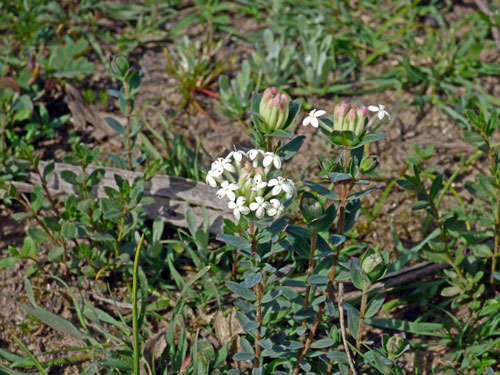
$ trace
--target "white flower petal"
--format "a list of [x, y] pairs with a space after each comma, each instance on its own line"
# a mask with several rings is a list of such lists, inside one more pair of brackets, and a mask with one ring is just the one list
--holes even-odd
[[237, 220], [239, 221], [240, 217], [240, 211], [238, 209], [234, 209], [233, 212], [234, 215]]
[[270, 165], [273, 161], [273, 154], [268, 154], [264, 157], [263, 162], [263, 166], [266, 167]]
[[244, 215], [249, 215], [247, 214], [251, 211], [250, 210], [248, 207], [244, 206], [240, 208], [240, 212]]
[[258, 209], [259, 208], [259, 204], [257, 202], [254, 202], [250, 203], [250, 210], [254, 211]]
[[324, 115], [325, 113], [326, 115], [326, 111], [324, 110], [317, 110], [314, 115], [314, 117], [320, 117]]
[[271, 207], [272, 208], [268, 208], [266, 213], [267, 213], [268, 216], [275, 216], [277, 212], [277, 210], [276, 209]]
[[370, 105], [369, 107], [368, 105], [368, 110], [374, 112], [379, 112], [379, 107], [374, 105]]
[[259, 207], [256, 211], [256, 217], [258, 218], [262, 218], [264, 215], [265, 211], [263, 207]]
[[314, 128], [318, 128], [319, 124], [318, 119], [315, 117], [314, 116], [311, 120], [311, 124]]
[[302, 124], [304, 125], [302, 126], [307, 126], [311, 124], [311, 120], [314, 118], [309, 116], [304, 119]]

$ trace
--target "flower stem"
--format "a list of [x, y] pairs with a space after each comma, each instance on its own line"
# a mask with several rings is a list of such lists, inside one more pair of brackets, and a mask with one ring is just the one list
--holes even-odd
[[353, 375], [357, 375], [355, 367], [350, 352], [346, 335], [346, 331], [344, 317], [344, 310], [342, 305], [344, 297], [344, 288], [343, 283], [339, 283], [339, 296], [338, 300], [339, 318], [341, 330], [341, 334], [346, 355], [349, 363], [350, 368], [349, 372], [353, 374]]
[[[261, 339], [262, 326], [262, 296], [264, 288], [263, 289], [263, 284], [264, 276], [263, 279], [259, 284], [257, 284], [254, 288], [256, 295], [256, 319], [259, 325], [258, 329], [256, 334], [254, 347], [255, 355], [253, 364], [253, 368], [259, 368], [260, 362], [260, 347], [259, 343]], [[252, 255], [257, 253], [257, 242], [255, 232], [255, 225], [253, 220], [249, 220], [249, 231], [251, 238], [251, 249]]]
[[[328, 299], [333, 286], [336, 269], [339, 257], [342, 248], [338, 246], [331, 268], [327, 285], [324, 292], [325, 301], [321, 302], [315, 317], [314, 321], [298, 359], [294, 366], [293, 375], [298, 375], [300, 370], [300, 365], [310, 348], [320, 322]], [[345, 209], [348, 195], [353, 184], [347, 181], [342, 181], [342, 192], [340, 199], [338, 234], [344, 235], [345, 217]], [[350, 150], [346, 148], [344, 156], [344, 168], [346, 171], [349, 165]]]
[[133, 361], [134, 375], [140, 375], [140, 358], [139, 335], [138, 316], [137, 295], [138, 273], [138, 266], [140, 254], [144, 238], [144, 234], [142, 234], [136, 251], [134, 263], [133, 274], [132, 296], [133, 320]]
[[130, 135], [131, 131], [131, 105], [130, 92], [128, 83], [124, 82], [124, 87], [126, 102], [126, 141], [127, 157], [128, 169], [132, 171], [131, 137]]
[[360, 310], [360, 316], [358, 328], [358, 333], [356, 341], [356, 349], [359, 351], [361, 347], [363, 329], [364, 327], [364, 323], [365, 313], [367, 302], [368, 293], [369, 287], [369, 283], [365, 281], [362, 293], [361, 303]]
[[500, 189], [498, 189], [497, 201], [494, 232], [495, 233], [494, 242], [494, 247], [492, 259], [490, 279], [491, 289], [492, 287], [493, 294], [496, 294], [496, 290], [494, 274], [496, 270], [496, 266], [499, 253], [498, 252], [499, 245], [500, 239]]
[[259, 325], [256, 335], [255, 340], [255, 355], [254, 359], [253, 368], [255, 369], [259, 368], [260, 362], [260, 358], [261, 352], [259, 343], [261, 339], [261, 334], [263, 326], [262, 319], [262, 304], [261, 300], [262, 300], [263, 289], [264, 289], [262, 284], [264, 280], [264, 278], [260, 283], [255, 286], [256, 298], [257, 305], [256, 308], [256, 318]]
[[[311, 249], [309, 256], [309, 263], [307, 273], [307, 281], [310, 278], [313, 272], [315, 263], [314, 258], [314, 253], [316, 249], [317, 235], [317, 228], [315, 225], [312, 229]], [[312, 286], [308, 281], [305, 293], [304, 304], [304, 309], [308, 308], [310, 301], [310, 297]], [[302, 324], [302, 328], [306, 328], [308, 323], [304, 320]], [[306, 336], [302, 335], [300, 342], [303, 343]]]

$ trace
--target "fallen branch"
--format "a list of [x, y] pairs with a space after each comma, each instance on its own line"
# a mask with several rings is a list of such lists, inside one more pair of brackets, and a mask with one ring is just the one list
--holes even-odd
[[[208, 215], [210, 231], [214, 233], [221, 232], [224, 218], [230, 218], [231, 214], [224, 201], [216, 199], [214, 189], [203, 183], [184, 178], [161, 175], [156, 175], [145, 186], [145, 195], [154, 198], [154, 204], [144, 206], [144, 210], [150, 219], [159, 217], [171, 224], [182, 227], [187, 227], [185, 213], [188, 208], [192, 209], [196, 216], [198, 225], [202, 222], [202, 207], [205, 207]], [[72, 185], [63, 180], [59, 174], [66, 169], [80, 175], [81, 168], [62, 163], [56, 163], [54, 175], [47, 186], [52, 195], [59, 197], [76, 194]], [[103, 168], [105, 173], [104, 179], [97, 185], [95, 192], [99, 197], [106, 197], [104, 190], [105, 186], [118, 189], [114, 176], [118, 175], [132, 183], [136, 177], [141, 177], [143, 173], [113, 168]], [[40, 177], [35, 173], [30, 173], [28, 182], [12, 182], [19, 192], [30, 193], [35, 185], [40, 183]], [[89, 166], [86, 173], [90, 173], [99, 167]], [[43, 161], [39, 163], [42, 170], [48, 163]]]

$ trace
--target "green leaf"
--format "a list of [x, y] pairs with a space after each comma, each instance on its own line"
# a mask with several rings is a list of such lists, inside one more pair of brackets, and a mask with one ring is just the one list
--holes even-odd
[[[302, 100], [293, 100], [289, 105], [289, 114], [286, 121], [283, 126], [284, 130], [288, 129], [294, 122], [299, 112], [302, 105]], [[284, 159], [287, 160], [289, 159]]]
[[235, 354], [233, 358], [237, 361], [249, 361], [254, 359], [254, 355], [253, 353], [245, 352], [241, 352], [236, 354]]
[[258, 273], [249, 273], [245, 278], [244, 282], [247, 288], [253, 288], [253, 287], [261, 282], [263, 278], [263, 276], [261, 272], [256, 272]]
[[252, 301], [256, 299], [256, 297], [255, 293], [250, 290], [244, 285], [232, 281], [228, 281], [226, 284], [229, 289], [238, 295], [247, 300], [248, 300]]
[[445, 252], [441, 252], [426, 250], [424, 250], [424, 253], [427, 258], [431, 261], [435, 263], [446, 263], [450, 261], [451, 261]]
[[434, 323], [429, 323], [411, 322], [395, 319], [388, 319], [366, 318], [365, 321], [366, 324], [378, 327], [389, 329], [393, 329], [409, 333], [413, 333], [418, 334], [432, 336], [444, 337], [446, 335], [438, 331], [445, 329], [442, 324]]
[[43, 173], [43, 179], [45, 182], [49, 182], [53, 175], [55, 170], [55, 163], [54, 161], [50, 161], [45, 167]]
[[49, 261], [56, 263], [60, 262], [62, 260], [62, 256], [64, 252], [64, 249], [61, 247], [55, 247], [48, 252], [48, 256], [47, 256]]
[[104, 198], [101, 201], [103, 212], [103, 218], [107, 220], [113, 220], [120, 219], [124, 216], [123, 210], [123, 206], [122, 202], [117, 200]]
[[13, 265], [17, 262], [18, 258], [19, 257], [14, 256], [12, 257], [7, 257], [0, 259], [0, 269], [5, 268], [7, 268]]
[[352, 175], [344, 173], [335, 172], [333, 173], [329, 173], [328, 176], [332, 183], [336, 183], [342, 181], [350, 180], [352, 179]]
[[333, 130], [330, 135], [329, 138], [332, 143], [338, 146], [350, 148], [355, 148], [360, 144], [360, 140], [353, 131], [343, 131]]
[[40, 184], [36, 184], [33, 188], [31, 196], [31, 202], [32, 208], [35, 214], [38, 213], [43, 201], [43, 189], [41, 185]]
[[65, 222], [62, 224], [61, 233], [62, 235], [65, 239], [70, 240], [76, 237], [77, 231], [76, 227], [73, 223], [69, 222]]
[[424, 209], [428, 209], [432, 207], [431, 203], [428, 201], [427, 201], [421, 200], [423, 201], [419, 201], [411, 206], [412, 210], [416, 211]]
[[488, 148], [486, 142], [480, 134], [471, 131], [465, 130], [462, 133], [462, 135], [466, 142], [467, 142], [476, 148], [482, 151], [486, 152]]
[[[72, 185], [75, 185], [77, 180], [76, 181], [77, 175], [73, 172], [68, 170], [64, 170], [62, 171], [61, 171], [60, 175], [63, 180]], [[67, 162], [66, 159], [65, 162]]]
[[312, 275], [308, 280], [309, 283], [314, 284], [321, 285], [325, 285], [327, 284], [329, 280], [328, 277], [327, 277], [323, 275]]
[[29, 313], [45, 324], [57, 331], [65, 333], [83, 341], [84, 343], [87, 338], [87, 336], [80, 332], [73, 324], [66, 320], [38, 306], [35, 301], [31, 284], [27, 278], [25, 281], [25, 288], [27, 297], [33, 308], [22, 304], [20, 305]]
[[270, 241], [276, 236], [284, 230], [288, 223], [290, 219], [290, 217], [286, 216], [284, 216], [277, 220], [276, 220], [269, 226], [264, 229], [259, 236], [258, 241], [258, 243], [265, 243]]
[[313, 349], [323, 349], [331, 347], [334, 345], [335, 341], [329, 338], [324, 338], [326, 339], [321, 339], [313, 342], [310, 347]]
[[349, 195], [348, 200], [349, 201], [353, 200], [358, 199], [374, 191], [382, 188], [383, 186], [381, 185], [377, 185], [379, 186], [375, 186], [362, 191], [357, 192], [353, 194]]
[[254, 321], [250, 321], [243, 324], [242, 327], [244, 331], [249, 332], [253, 331], [259, 328], [260, 324], [258, 322]]
[[346, 353], [342, 351], [337, 350], [333, 350], [327, 354], [327, 358], [333, 361], [340, 363], [348, 364], [348, 359]]
[[344, 242], [346, 238], [342, 235], [334, 234], [335, 235], [331, 235], [328, 239], [331, 244], [336, 247], [340, 245]]
[[33, 216], [31, 213], [23, 212], [18, 212], [20, 213], [15, 213], [11, 216], [17, 221], [20, 221], [26, 218], [29, 218]]
[[361, 267], [359, 263], [359, 259], [355, 258], [351, 259], [350, 273], [352, 281], [355, 287], [360, 290], [363, 290], [365, 286], [365, 283], [369, 283], [368, 279], [361, 268]]
[[30, 237], [35, 241], [39, 243], [43, 243], [49, 240], [50, 238], [47, 234], [46, 232], [39, 228], [29, 228], [27, 232]]
[[385, 133], [381, 132], [375, 132], [373, 133], [365, 134], [361, 139], [359, 143], [355, 146], [358, 147], [365, 145], [365, 144], [377, 141], [386, 139], [386, 137]]
[[376, 294], [369, 302], [367, 305], [365, 312], [365, 318], [368, 317], [373, 317], [379, 310], [384, 303], [386, 295], [384, 294]]
[[492, 256], [493, 253], [491, 249], [488, 245], [483, 244], [480, 244], [472, 246], [472, 250], [474, 254], [478, 257], [482, 258], [486, 258]]
[[452, 297], [458, 295], [463, 292], [462, 288], [461, 288], [457, 286], [451, 286], [446, 288], [445, 288], [441, 291], [441, 295], [445, 297]]
[[243, 250], [251, 250], [251, 243], [244, 238], [239, 236], [230, 235], [226, 234], [220, 234], [218, 235], [217, 236], [217, 240], [224, 242], [229, 245], [237, 248]]
[[337, 193], [311, 181], [305, 181], [304, 184], [309, 187], [314, 191], [321, 195], [325, 196], [331, 200], [338, 201], [339, 197]]
[[116, 132], [122, 136], [124, 136], [126, 135], [126, 131], [125, 127], [116, 120], [110, 117], [106, 117], [105, 120], [108, 125]]
[[279, 149], [278, 153], [280, 157], [284, 160], [288, 160], [299, 150], [303, 143], [306, 137], [301, 135], [296, 137]]
[[360, 314], [358, 310], [351, 305], [347, 303], [343, 303], [342, 305], [345, 310], [347, 315], [348, 327], [351, 334], [355, 339], [357, 339], [359, 326]]

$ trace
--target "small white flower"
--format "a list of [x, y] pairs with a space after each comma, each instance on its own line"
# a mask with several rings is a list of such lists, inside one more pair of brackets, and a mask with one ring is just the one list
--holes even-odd
[[223, 173], [224, 169], [232, 173], [236, 172], [235, 171], [235, 167], [232, 165], [230, 160], [222, 158], [219, 158], [211, 164], [212, 171], [213, 170], [220, 174], [219, 175]]
[[217, 198], [222, 199], [225, 195], [230, 201], [234, 201], [236, 198], [234, 191], [235, 190], [239, 189], [240, 186], [238, 184], [230, 183], [227, 181], [223, 181], [221, 185], [221, 189], [218, 190], [216, 194]]
[[376, 112], [377, 113], [377, 117], [381, 120], [386, 116], [390, 119], [390, 114], [385, 110], [385, 106], [381, 104], [376, 105], [378, 106], [372, 105], [368, 106], [368, 110], [372, 112]]
[[282, 164], [281, 158], [277, 155], [271, 152], [266, 152], [263, 161], [263, 166], [266, 167], [267, 167], [273, 163], [276, 169], [280, 169], [281, 167], [281, 162]]
[[262, 150], [258, 149], [251, 149], [253, 150], [249, 150], [247, 154], [249, 158], [249, 159], [253, 161], [259, 154], [262, 155], [264, 155], [264, 152]]
[[273, 196], [279, 195], [282, 190], [286, 193], [286, 197], [288, 198], [292, 196], [294, 194], [295, 190], [293, 182], [290, 181], [292, 180], [287, 180], [280, 176], [276, 179], [271, 179], [267, 185], [273, 187], [272, 192]]
[[239, 164], [242, 160], [244, 155], [246, 158], [247, 154], [243, 151], [239, 150], [237, 151], [233, 151], [228, 154], [226, 158], [226, 159], [230, 160], [232, 158]]
[[283, 207], [278, 199], [271, 199], [269, 202], [269, 204], [266, 211], [268, 216], [276, 216], [274, 215], [280, 216], [283, 211], [284, 211]]
[[218, 181], [217, 183], [217, 178], [219, 178], [221, 174], [216, 171], [212, 170], [209, 170], [206, 177], [206, 183], [212, 187], [217, 187]]
[[311, 125], [316, 128], [319, 126], [318, 117], [320, 117], [327, 113], [326, 112], [325, 110], [319, 110], [313, 109], [313, 110], [309, 112], [308, 116], [303, 120], [303, 126], [306, 126]]
[[265, 212], [269, 205], [269, 202], [265, 201], [263, 197], [258, 196], [255, 198], [255, 202], [250, 203], [250, 210], [255, 211], [257, 212], [255, 214], [257, 218], [261, 218], [264, 216]]
[[251, 180], [252, 190], [255, 191], [257, 191], [264, 188], [268, 186], [268, 183], [263, 181], [262, 180], [262, 176], [259, 174], [258, 174], [252, 179]]
[[250, 211], [249, 207], [245, 206], [246, 199], [244, 197], [240, 196], [236, 201], [230, 201], [228, 204], [228, 208], [233, 210], [233, 213], [238, 222], [240, 218], [240, 214], [247, 215]]

